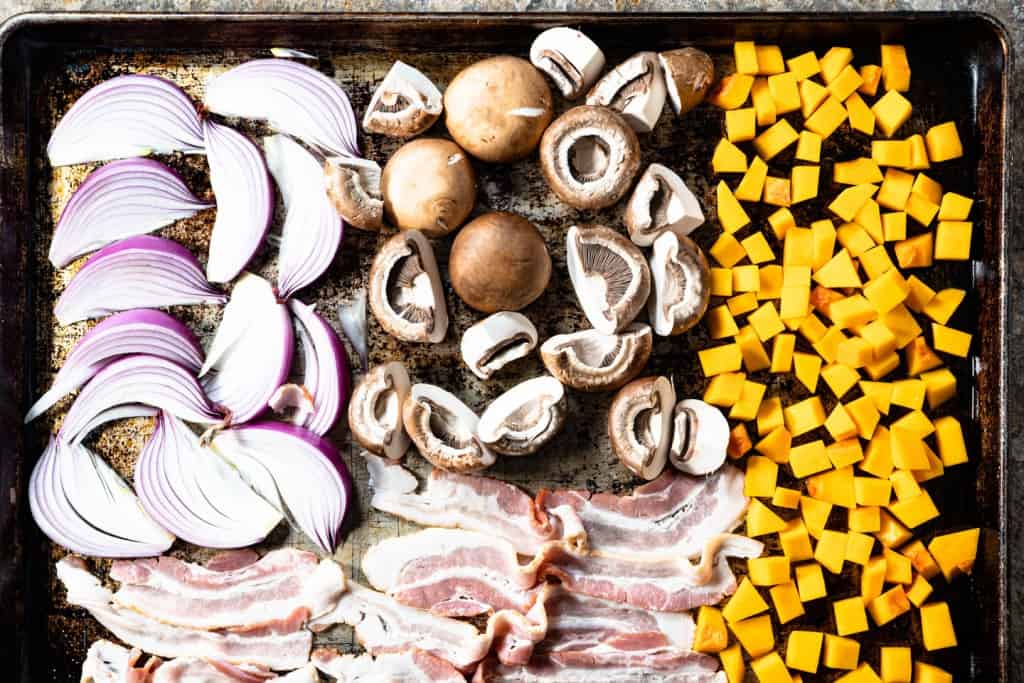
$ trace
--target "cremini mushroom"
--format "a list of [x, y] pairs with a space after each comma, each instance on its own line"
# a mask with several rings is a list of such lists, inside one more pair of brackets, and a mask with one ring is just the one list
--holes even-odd
[[495, 454], [484, 446], [477, 436], [478, 416], [458, 398], [442, 388], [427, 384], [415, 384], [403, 404], [403, 421], [407, 433], [423, 457], [437, 467], [453, 472], [470, 472], [485, 469], [495, 462]]
[[396, 61], [372, 96], [365, 113], [362, 124], [365, 131], [401, 138], [413, 137], [427, 130], [439, 117], [443, 108], [441, 92], [425, 75], [415, 68], [400, 61]]
[[453, 242], [448, 261], [450, 281], [454, 290], [465, 303], [476, 310], [487, 313], [519, 310], [530, 304], [546, 289], [551, 273], [551, 261], [544, 239], [535, 226], [523, 217], [508, 212], [490, 212], [475, 218], [460, 231]]
[[688, 238], [672, 232], [665, 232], [654, 241], [650, 259], [653, 286], [648, 305], [648, 316], [656, 334], [663, 336], [681, 334], [696, 325], [704, 315], [710, 299], [710, 271], [708, 263], [701, 248]]
[[609, 107], [621, 113], [632, 128], [638, 132], [648, 132], [652, 130], [661, 114], [666, 98], [666, 86], [657, 52], [641, 52], [634, 55], [603, 76], [591, 90], [586, 99], [588, 105]]
[[639, 168], [640, 160], [640, 147], [636, 134], [623, 117], [609, 108], [582, 105], [568, 110], [552, 123], [545, 132], [541, 141], [540, 158], [542, 172], [550, 188], [562, 201], [578, 209], [598, 209], [613, 205], [626, 194]]
[[590, 225], [586, 226], [573, 226], [568, 230], [566, 252], [569, 275], [581, 307], [592, 326], [602, 333], [612, 334], [621, 330], [631, 323], [646, 303], [651, 289], [651, 274], [642, 252], [621, 234], [604, 226]]
[[547, 75], [556, 85], [564, 97], [571, 100], [579, 97], [591, 87], [604, 68], [605, 58], [600, 48], [588, 37], [580, 31], [567, 27], [554, 27], [540, 33], [531, 45], [530, 58], [532, 64]]
[[698, 200], [677, 174], [661, 164], [651, 163], [637, 183], [626, 208], [624, 219], [632, 241], [640, 247], [650, 246], [659, 235], [669, 230], [685, 236], [704, 223], [705, 219]]
[[411, 384], [407, 369], [400, 362], [389, 362], [370, 369], [358, 383], [349, 400], [348, 421], [351, 434], [361, 446], [372, 453], [396, 460], [402, 457], [408, 448], [410, 441], [405, 431], [402, 419], [403, 404], [410, 391]]
[[510, 56], [498, 56], [475, 62], [458, 73], [448, 86], [444, 94], [444, 106], [448, 131], [459, 145], [475, 157], [484, 161], [496, 163], [512, 162], [524, 158], [533, 151], [551, 120], [553, 113], [551, 92], [543, 75], [526, 60]]
[[466, 364], [477, 377], [486, 380], [503, 367], [515, 360], [525, 357], [536, 347], [538, 340], [537, 330], [530, 320], [520, 313], [503, 311], [491, 315], [467, 329], [462, 338], [460, 347], [462, 358]]
[[658, 57], [663, 71], [669, 103], [676, 115], [682, 116], [701, 103], [714, 80], [714, 62], [707, 53], [695, 48], [688, 47], [659, 53]]
[[675, 405], [675, 391], [670, 381], [664, 377], [646, 377], [631, 382], [618, 391], [611, 404], [608, 416], [608, 432], [613, 451], [625, 467], [641, 478], [652, 481], [664, 470], [671, 441], [673, 425], [673, 409]]
[[331, 157], [324, 162], [325, 185], [327, 194], [336, 211], [348, 224], [363, 230], [378, 231], [383, 227], [383, 202], [381, 192], [381, 170], [378, 164], [372, 160], [353, 157]]
[[545, 341], [540, 350], [541, 358], [549, 372], [563, 384], [577, 390], [588, 392], [612, 391], [619, 388], [637, 376], [644, 368], [651, 354], [653, 343], [652, 329], [646, 324], [634, 323], [619, 333], [608, 335], [592, 329], [554, 336]]
[[534, 453], [551, 440], [561, 429], [565, 420], [567, 402], [563, 385], [553, 377], [545, 375], [525, 381], [508, 390], [492, 402], [480, 417], [477, 433], [481, 441], [489, 448], [503, 455], [520, 456]]
[[727, 419], [719, 409], [698, 399], [686, 399], [678, 403], [674, 409], [673, 424], [673, 434], [669, 451], [669, 460], [674, 467], [683, 472], [694, 475], [701, 475], [713, 472], [725, 463], [730, 436], [730, 429]]
[[448, 321], [443, 289], [433, 250], [428, 240], [419, 231], [411, 230], [396, 234], [384, 243], [373, 260], [369, 274], [368, 289], [370, 309], [383, 329], [396, 338], [412, 342], [439, 342], [445, 337]]
[[385, 214], [389, 221], [402, 230], [418, 229], [430, 237], [444, 236], [457, 229], [468, 217], [475, 203], [476, 191], [476, 175], [465, 152], [451, 141], [435, 138], [421, 138], [406, 143], [391, 156], [382, 172], [381, 183]]

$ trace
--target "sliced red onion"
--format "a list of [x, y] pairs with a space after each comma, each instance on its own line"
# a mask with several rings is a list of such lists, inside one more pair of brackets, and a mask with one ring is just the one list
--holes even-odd
[[82, 446], [70, 446], [51, 436], [48, 446], [33, 469], [29, 484], [29, 502], [32, 515], [38, 526], [50, 539], [74, 552], [106, 558], [144, 557], [159, 555], [172, 545], [175, 537], [163, 529], [144, 511], [132, 491], [109, 465]]
[[316, 280], [330, 265], [341, 243], [344, 225], [328, 199], [324, 185], [322, 167], [308, 151], [286, 136], [276, 135], [263, 139], [268, 166], [281, 192], [286, 210], [279, 255], [278, 296], [285, 301], [299, 290]]
[[195, 197], [176, 172], [160, 162], [149, 159], [132, 158], [112, 162], [91, 172], [73, 194], [62, 212], [54, 233], [49, 252], [49, 260], [59, 269], [75, 259], [124, 238], [149, 233], [212, 206]]
[[236, 283], [200, 373], [204, 389], [212, 402], [227, 411], [232, 424], [245, 423], [264, 412], [273, 394], [286, 379], [290, 370], [294, 343], [294, 333], [286, 306], [278, 302], [271, 285], [261, 277], [246, 272]]
[[71, 442], [76, 445], [81, 443], [91, 432], [103, 425], [115, 421], [143, 417], [154, 417], [160, 412], [155, 408], [141, 404], [134, 403], [115, 406], [97, 413], [80, 429]]
[[139, 309], [116, 314], [100, 322], [82, 337], [67, 357], [57, 374], [49, 390], [38, 399], [25, 416], [26, 423], [36, 418], [69, 393], [78, 389], [109, 362], [127, 355], [146, 354], [164, 358], [177, 363], [193, 373], [198, 373], [203, 361], [202, 349], [190, 329], [168, 314], [152, 309]]
[[314, 409], [312, 414], [305, 417], [299, 424], [319, 435], [323, 435], [330, 431], [345, 408], [351, 389], [351, 378], [348, 357], [338, 336], [322, 316], [316, 313], [313, 307], [294, 299], [288, 303], [295, 320], [304, 362], [303, 386], [312, 397]]
[[366, 373], [368, 366], [367, 333], [366, 312], [367, 301], [365, 289], [360, 289], [349, 303], [339, 305], [338, 314], [343, 333], [353, 347], [360, 359], [362, 371]]
[[259, 422], [218, 432], [212, 442], [212, 448], [230, 461], [254, 489], [268, 501], [277, 501], [282, 509], [286, 509], [297, 526], [325, 552], [332, 553], [340, 541], [339, 534], [352, 494], [352, 482], [348, 470], [333, 445], [325, 439], [302, 427], [278, 422]]
[[101, 370], [85, 385], [66, 415], [59, 434], [67, 443], [83, 438], [98, 416], [111, 409], [138, 404], [164, 410], [186, 421], [204, 425], [212, 425], [222, 422], [223, 416], [217, 412], [190, 371], [168, 359], [147, 355], [133, 355], [113, 361]]
[[55, 306], [56, 319], [62, 325], [136, 308], [154, 308], [174, 305], [207, 304], [222, 304], [227, 298], [208, 283], [196, 259], [187, 249], [173, 241], [149, 235], [141, 235], [126, 239], [106, 247], [90, 257], [68, 285]]
[[241, 548], [260, 542], [282, 519], [281, 514], [250, 488], [237, 471], [223, 459], [200, 445], [199, 438], [182, 422], [168, 413], [160, 413], [153, 434], [142, 450], [134, 471], [136, 491], [143, 507], [158, 523], [184, 540], [197, 545], [215, 548]]
[[217, 200], [217, 213], [211, 239], [207, 267], [207, 277], [212, 282], [223, 283], [234, 279], [248, 263], [264, 238], [273, 216], [274, 196], [267, 167], [259, 149], [243, 135], [225, 126], [206, 120], [203, 124], [212, 189]]
[[198, 153], [203, 152], [203, 139], [199, 117], [194, 104], [177, 85], [157, 76], [134, 74], [112, 78], [92, 88], [75, 102], [55, 128], [47, 146], [47, 153], [52, 167], [79, 163], [177, 152]]
[[204, 102], [209, 111], [222, 115], [267, 121], [275, 130], [294, 136], [319, 149], [329, 156], [358, 156], [356, 119], [348, 96], [336, 82], [309, 66], [285, 59], [269, 58], [253, 60], [237, 66], [208, 83]]

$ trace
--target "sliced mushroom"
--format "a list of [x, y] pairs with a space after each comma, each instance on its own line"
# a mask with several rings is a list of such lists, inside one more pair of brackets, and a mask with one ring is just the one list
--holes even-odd
[[493, 374], [512, 361], [525, 357], [536, 347], [538, 340], [537, 330], [530, 320], [520, 313], [506, 311], [493, 314], [466, 330], [461, 341], [461, 352], [463, 360], [476, 376], [482, 379], [489, 379]]
[[612, 334], [621, 330], [631, 323], [646, 302], [651, 288], [651, 274], [642, 252], [624, 236], [604, 226], [592, 225], [588, 226], [572, 226], [567, 233], [567, 261], [570, 278], [581, 306], [592, 326], [602, 333]]
[[542, 171], [549, 186], [562, 201], [578, 209], [596, 209], [611, 206], [626, 194], [639, 168], [640, 148], [636, 134], [623, 117], [611, 109], [583, 105], [567, 110], [547, 128], [541, 140], [540, 157]]
[[609, 107], [621, 113], [636, 132], [648, 132], [652, 130], [661, 114], [666, 98], [666, 86], [657, 52], [639, 52], [620, 64], [600, 79], [587, 96], [586, 103], [590, 105]]
[[651, 163], [637, 183], [626, 209], [624, 219], [632, 241], [640, 247], [650, 246], [661, 233], [670, 230], [684, 236], [688, 235], [703, 223], [705, 219], [698, 200], [677, 174], [661, 164]]
[[530, 52], [530, 59], [533, 65], [549, 76], [566, 99], [576, 99], [592, 86], [604, 67], [605, 59], [603, 52], [592, 40], [580, 31], [567, 27], [554, 27], [543, 32], [534, 40]]
[[630, 382], [616, 394], [609, 409], [608, 420], [608, 431], [613, 451], [624, 465], [636, 475], [648, 480], [656, 478], [664, 469], [672, 438], [673, 419], [672, 414], [675, 403], [675, 391], [670, 381], [664, 377], [647, 377]]
[[363, 119], [363, 128], [368, 132], [378, 133], [394, 137], [405, 138], [417, 135], [428, 129], [439, 117], [443, 108], [441, 92], [428, 78], [415, 68], [400, 61], [396, 61], [372, 96]]
[[714, 65], [710, 55], [698, 49], [689, 47], [659, 53], [659, 58], [663, 71], [669, 102], [676, 115], [682, 116], [702, 102], [714, 79]]
[[634, 323], [618, 334], [607, 335], [593, 329], [550, 337], [540, 348], [541, 357], [548, 371], [562, 383], [574, 389], [589, 392], [611, 391], [622, 386], [637, 376], [644, 368], [651, 354], [653, 339], [651, 328], [646, 324]]
[[687, 399], [680, 402], [675, 406], [673, 419], [674, 429], [668, 456], [672, 465], [682, 472], [694, 475], [702, 475], [716, 471], [725, 462], [730, 435], [728, 420], [719, 409], [698, 399]]
[[567, 404], [564, 387], [558, 380], [550, 376], [542, 376], [525, 381], [505, 392], [491, 403], [481, 416], [477, 432], [480, 439], [486, 446], [499, 453], [512, 456], [528, 455], [537, 451], [557, 434], [564, 424]]
[[482, 444], [477, 436], [478, 416], [456, 396], [434, 385], [416, 384], [403, 404], [403, 421], [408, 435], [423, 457], [437, 467], [454, 472], [470, 472], [485, 469], [495, 462], [495, 454]]
[[432, 248], [428, 240], [419, 231], [409, 230], [395, 235], [385, 242], [374, 259], [370, 271], [368, 288], [370, 309], [384, 330], [393, 336], [404, 341], [437, 343], [444, 339], [448, 324], [448, 318], [440, 276]]
[[379, 231], [383, 225], [383, 210], [384, 206], [381, 191], [381, 170], [378, 164], [371, 160], [352, 157], [331, 157], [324, 162], [325, 185], [327, 194], [336, 211], [349, 225], [364, 230]]
[[348, 421], [351, 434], [361, 446], [372, 453], [394, 460], [400, 459], [409, 447], [410, 441], [405, 431], [402, 419], [402, 407], [412, 385], [406, 368], [399, 362], [389, 362], [370, 369], [358, 383], [349, 400]]
[[672, 232], [665, 232], [654, 241], [650, 261], [653, 285], [648, 305], [649, 318], [656, 334], [663, 336], [680, 334], [688, 330], [698, 323], [706, 311], [710, 298], [710, 271], [708, 263], [701, 248], [688, 238]]

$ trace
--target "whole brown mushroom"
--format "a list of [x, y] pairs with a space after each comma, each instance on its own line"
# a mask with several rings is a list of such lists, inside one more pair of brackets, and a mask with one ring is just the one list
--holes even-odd
[[385, 215], [392, 224], [403, 230], [419, 230], [429, 237], [439, 237], [450, 233], [462, 225], [472, 210], [476, 195], [476, 176], [466, 153], [456, 144], [448, 140], [433, 138], [420, 138], [407, 143], [398, 149], [387, 162], [381, 177], [381, 193], [383, 197]]
[[552, 266], [545, 242], [538, 230], [527, 220], [515, 214], [503, 212], [493, 212], [477, 217], [462, 229], [453, 243], [449, 258], [449, 272], [452, 285], [459, 297], [472, 308], [485, 313], [519, 310], [531, 303], [544, 291], [549, 281]]

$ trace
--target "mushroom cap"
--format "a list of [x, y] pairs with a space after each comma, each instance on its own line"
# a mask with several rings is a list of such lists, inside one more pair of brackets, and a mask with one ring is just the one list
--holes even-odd
[[651, 289], [651, 275], [647, 262], [639, 248], [618, 232], [600, 225], [571, 226], [568, 232], [566, 254], [570, 278], [581, 307], [594, 328], [606, 334], [618, 332], [631, 323], [646, 303]]
[[453, 472], [470, 472], [485, 469], [495, 462], [495, 455], [479, 441], [476, 433], [479, 420], [475, 413], [458, 398], [440, 387], [426, 384], [415, 384], [403, 404], [403, 422], [407, 433], [423, 457], [437, 467]]
[[526, 60], [510, 56], [498, 56], [475, 62], [458, 73], [448, 86], [444, 94], [444, 104], [447, 128], [454, 139], [473, 156], [488, 162], [503, 163], [522, 159], [534, 150], [553, 116], [552, 95], [544, 76]]
[[371, 368], [358, 383], [349, 400], [348, 413], [349, 428], [353, 436], [362, 447], [375, 454], [382, 455], [394, 460], [401, 458], [408, 448], [410, 441], [405, 431], [402, 418], [403, 405], [412, 385], [406, 368], [400, 362], [389, 362]]
[[607, 73], [594, 85], [586, 99], [587, 105], [606, 106], [622, 114], [631, 127], [638, 132], [648, 132], [652, 130], [661, 115], [666, 97], [666, 85], [657, 53], [651, 52], [641, 52], [632, 56]]
[[378, 231], [383, 227], [383, 203], [381, 195], [381, 170], [378, 164], [371, 160], [352, 157], [332, 157], [324, 161], [325, 186], [328, 197], [338, 214], [350, 225], [363, 230]]
[[384, 331], [399, 339], [412, 342], [440, 342], [446, 335], [448, 320], [443, 288], [432, 247], [420, 231], [411, 230], [395, 234], [383, 244], [372, 262], [367, 285], [369, 308]]
[[645, 324], [635, 322], [618, 334], [607, 334], [591, 329], [551, 337], [540, 347], [541, 358], [549, 372], [565, 385], [577, 390], [587, 392], [611, 391], [619, 388], [636, 377], [645, 367], [652, 351], [653, 339], [651, 328]]
[[702, 102], [707, 92], [714, 81], [714, 62], [708, 54], [696, 48], [688, 47], [659, 53], [659, 58], [664, 74], [669, 102], [676, 115], [682, 116]]
[[431, 237], [443, 236], [457, 229], [468, 217], [474, 205], [477, 191], [476, 176], [468, 157], [460, 147], [451, 141], [437, 138], [419, 138], [403, 145], [390, 158], [384, 168], [381, 178], [381, 192], [383, 196], [385, 214], [390, 222], [401, 230], [418, 230]]
[[463, 301], [473, 308], [482, 312], [513, 311], [524, 308], [542, 294], [549, 282], [552, 265], [544, 239], [536, 228], [523, 217], [508, 212], [493, 212], [479, 216], [466, 225], [455, 238], [449, 257], [449, 277], [455, 291]]
[[548, 442], [561, 430], [565, 419], [567, 402], [563, 385], [553, 377], [545, 375], [525, 381], [508, 390], [492, 402], [481, 416], [477, 431], [481, 441], [493, 450], [505, 455], [516, 456], [532, 454]]
[[729, 424], [724, 414], [717, 408], [697, 399], [687, 399], [679, 402], [675, 407], [673, 417], [674, 429], [668, 458], [674, 467], [683, 472], [694, 475], [702, 475], [716, 471], [725, 462], [730, 436]]
[[645, 377], [631, 382], [620, 389], [612, 401], [608, 415], [608, 432], [613, 450], [623, 465], [639, 477], [649, 480], [656, 478], [664, 469], [672, 439], [673, 419], [672, 411], [675, 404], [675, 392], [670, 381], [664, 377]]
[[526, 356], [536, 347], [538, 338], [537, 330], [530, 320], [520, 313], [507, 311], [502, 311], [491, 315], [467, 329], [461, 340], [460, 349], [463, 360], [476, 376], [485, 380], [510, 362]]
[[650, 262], [653, 284], [651, 295], [648, 300], [649, 318], [656, 334], [664, 336], [681, 334], [692, 328], [701, 320], [709, 305], [711, 289], [710, 268], [702, 249], [689, 238], [670, 231], [661, 234], [654, 242]]
[[442, 111], [442, 93], [422, 72], [403, 62], [396, 61], [372, 96], [365, 113], [362, 124], [365, 131], [401, 138], [412, 137], [425, 131], [438, 119]]
[[564, 97], [571, 99], [576, 99], [592, 86], [604, 68], [605, 60], [604, 54], [592, 40], [577, 29], [562, 26], [548, 29], [537, 36], [531, 46], [530, 53], [530, 60], [533, 65], [548, 75], [555, 83]]

